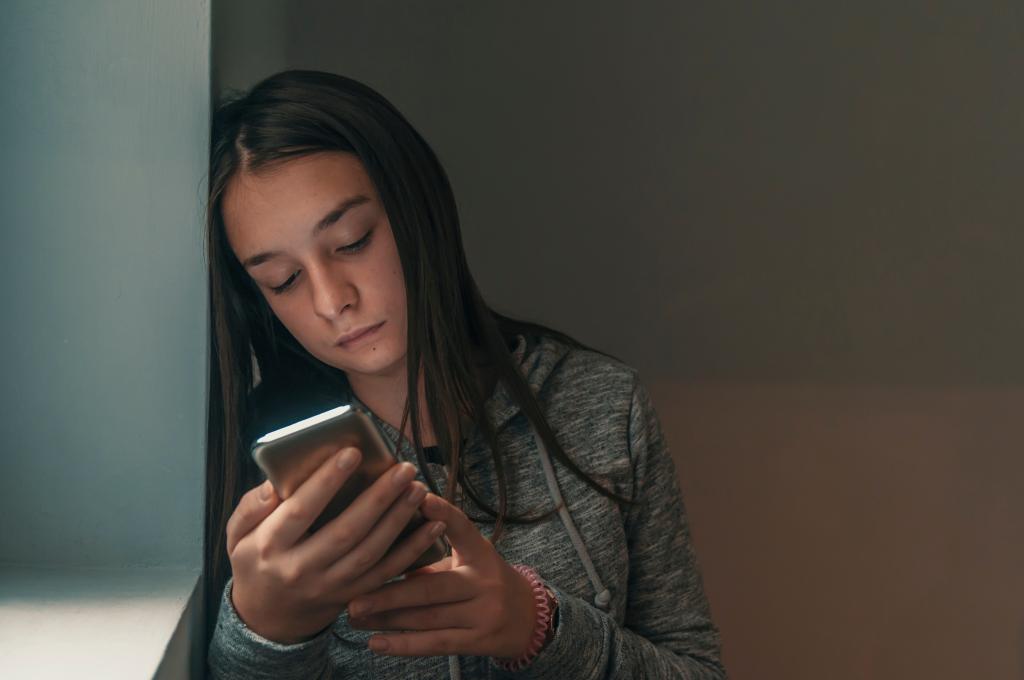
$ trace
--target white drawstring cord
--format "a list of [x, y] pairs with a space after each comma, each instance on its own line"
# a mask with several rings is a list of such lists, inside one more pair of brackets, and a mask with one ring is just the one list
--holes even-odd
[[611, 598], [610, 592], [603, 584], [595, 568], [584, 543], [574, 523], [560, 492], [547, 449], [538, 432], [534, 430], [534, 437], [541, 454], [541, 460], [550, 494], [558, 506], [558, 513], [583, 564], [588, 576], [592, 583], [596, 592], [594, 603], [600, 610], [607, 611]]

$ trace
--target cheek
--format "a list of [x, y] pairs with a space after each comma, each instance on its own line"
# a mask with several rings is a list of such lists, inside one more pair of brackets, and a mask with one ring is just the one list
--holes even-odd
[[304, 326], [308, 324], [305, 320], [305, 316], [297, 304], [290, 304], [286, 301], [277, 302], [272, 304], [268, 301], [271, 311], [286, 329], [298, 340], [303, 341], [305, 335], [306, 335]]
[[396, 267], [390, 274], [389, 296], [393, 306], [404, 311], [406, 303], [406, 292], [403, 275], [400, 268]]
[[393, 245], [382, 253], [382, 257], [377, 261], [373, 277], [377, 282], [377, 292], [383, 299], [392, 313], [398, 312], [404, 314], [406, 303], [406, 289], [400, 260], [396, 249]]

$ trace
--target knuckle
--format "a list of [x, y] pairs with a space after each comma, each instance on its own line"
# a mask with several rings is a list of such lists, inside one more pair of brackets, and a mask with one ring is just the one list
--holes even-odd
[[243, 524], [249, 515], [248, 507], [243, 496], [242, 501], [235, 507], [226, 524], [226, 531], [231, 532], [235, 532], [240, 524]]
[[253, 573], [258, 580], [263, 583], [269, 583], [278, 580], [278, 575], [274, 570], [272, 564], [266, 561], [257, 561], [253, 567]]
[[383, 514], [391, 504], [391, 497], [384, 493], [378, 493], [376, 494], [372, 494], [370, 500], [371, 506], [377, 515]]
[[236, 541], [234, 536], [234, 532], [229, 529], [225, 532], [224, 548], [227, 552], [229, 556], [237, 549], [238, 543], [240, 541]]
[[326, 581], [334, 585], [329, 588], [330, 592], [345, 602], [363, 592], [363, 588], [372, 588], [375, 584], [369, 584], [352, 571], [350, 567], [342, 561], [332, 566], [326, 574]]
[[256, 538], [254, 547], [256, 556], [260, 562], [264, 563], [269, 562], [273, 554], [273, 547], [267, 536], [260, 536]]
[[236, 509], [234, 513], [232, 513], [225, 525], [225, 532], [227, 537], [229, 541], [233, 537], [235, 528], [238, 522], [238, 510]]
[[302, 580], [302, 571], [295, 563], [286, 563], [280, 567], [279, 578], [282, 584], [290, 588], [297, 586]]
[[364, 571], [361, 575], [359, 581], [361, 588], [365, 588], [364, 592], [371, 592], [381, 587], [386, 583], [397, 576], [401, 573], [399, 569], [395, 569], [382, 560], [376, 569]]
[[232, 563], [239, 560], [244, 548], [247, 552], [247, 554], [251, 555], [255, 546], [255, 542], [251, 535], [233, 542], [229, 537], [226, 547], [228, 552], [228, 556]]
[[288, 522], [300, 523], [306, 520], [308, 514], [300, 504], [296, 503], [293, 503], [283, 507], [284, 517]]
[[428, 495], [432, 498], [434, 508], [441, 514], [445, 516], [455, 518], [460, 516], [464, 516], [461, 510], [458, 506], [456, 500], [448, 500], [446, 495], [437, 495], [432, 493]]
[[372, 555], [364, 551], [359, 551], [352, 554], [352, 566], [357, 573], [363, 573], [369, 569], [369, 567], [373, 565], [374, 561]]
[[450, 516], [457, 521], [469, 521], [467, 515], [459, 508], [453, 505], [451, 505], [449, 511]]
[[382, 519], [389, 527], [396, 528], [401, 528], [407, 523], [415, 510], [415, 508], [406, 503], [398, 502], [387, 509]]
[[350, 529], [340, 529], [335, 532], [333, 542], [336, 547], [347, 553], [357, 542], [354, 532]]

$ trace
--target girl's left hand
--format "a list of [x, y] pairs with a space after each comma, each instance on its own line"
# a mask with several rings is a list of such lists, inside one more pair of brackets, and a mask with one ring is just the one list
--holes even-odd
[[348, 603], [349, 621], [352, 628], [389, 631], [414, 631], [372, 635], [369, 648], [376, 653], [399, 656], [472, 655], [516, 658], [526, 651], [532, 638], [536, 615], [531, 583], [508, 564], [463, 512], [435, 494], [428, 493], [420, 508], [427, 521], [445, 521], [452, 557], [409, 573], [406, 577], [355, 598]]

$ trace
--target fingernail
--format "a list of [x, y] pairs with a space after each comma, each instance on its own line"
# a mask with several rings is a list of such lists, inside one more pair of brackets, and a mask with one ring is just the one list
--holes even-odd
[[369, 606], [365, 603], [360, 602], [358, 603], [350, 603], [348, 607], [349, 618], [357, 618], [365, 615], [369, 610]]
[[415, 484], [406, 495], [407, 502], [410, 504], [415, 505], [419, 503], [425, 496], [427, 491], [426, 487], [419, 484]]
[[338, 467], [344, 470], [351, 469], [358, 462], [359, 453], [357, 449], [351, 448], [347, 448], [338, 456], [337, 463]]
[[270, 499], [272, 491], [272, 485], [270, 480], [266, 480], [260, 488], [259, 495], [260, 500], [265, 502]]
[[388, 641], [385, 639], [377, 637], [371, 637], [368, 644], [370, 649], [378, 652], [387, 650], [389, 646]]
[[430, 528], [429, 533], [430, 537], [435, 538], [441, 535], [445, 531], [446, 527], [445, 522], [437, 522]]
[[401, 486], [411, 480], [415, 475], [415, 467], [409, 463], [405, 462], [399, 464], [399, 468], [395, 473], [393, 479], [396, 486]]

